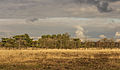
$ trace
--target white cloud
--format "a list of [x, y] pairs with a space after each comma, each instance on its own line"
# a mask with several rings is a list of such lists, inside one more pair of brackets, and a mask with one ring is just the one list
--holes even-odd
[[78, 24], [75, 28], [77, 29], [75, 33], [76, 33], [76, 37], [82, 39], [80, 40], [84, 41], [86, 37], [85, 35], [85, 31], [84, 28], [79, 25]]
[[120, 37], [120, 32], [116, 32], [115, 36], [118, 37]]
[[99, 35], [100, 38], [106, 38], [106, 36], [104, 35]]

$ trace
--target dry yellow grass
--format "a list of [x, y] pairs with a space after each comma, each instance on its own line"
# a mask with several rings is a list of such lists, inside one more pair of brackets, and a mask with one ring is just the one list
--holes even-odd
[[[90, 59], [100, 59], [104, 58], [106, 59], [105, 61], [107, 62], [106, 60], [111, 59], [109, 60], [113, 59], [120, 59], [120, 49], [66, 49], [68, 50], [64, 49], [39, 49], [31, 50], [33, 49], [21, 50], [6, 50], [1, 49], [0, 52], [0, 69], [2, 64], [4, 69], [6, 65], [6, 69], [8, 69], [9, 70], [11, 68], [11, 70], [15, 70], [15, 69], [19, 68], [19, 66], [23, 65], [22, 70], [24, 70], [25, 66], [28, 66], [28, 69], [29, 70], [29, 67], [33, 66], [32, 67], [34, 68], [41, 65], [42, 67], [42, 65], [46, 67], [48, 65], [49, 67], [49, 63], [51, 65], [55, 65], [59, 66], [57, 64], [61, 63], [69, 65], [67, 64], [73, 64], [77, 63], [75, 61], [79, 62], [78, 65], [81, 61], [87, 63], [88, 61], [93, 63], [94, 65], [94, 62], [88, 60], [88, 59], [92, 60]], [[113, 61], [109, 61], [109, 64], [113, 64], [113, 65], [115, 64], [119, 66], [120, 64], [115, 62], [114, 60]], [[95, 61], [99, 63], [99, 60]], [[104, 63], [104, 61], [105, 60], [100, 61]], [[11, 66], [17, 66], [15, 67], [11, 67]], [[63, 62], [68, 61], [65, 63]], [[77, 68], [80, 66], [76, 67]], [[8, 67], [10, 66], [10, 68]], [[62, 65], [61, 67], [63, 67]], [[40, 66], [39, 68], [41, 68]]]
[[78, 58], [92, 58], [96, 57], [93, 55], [101, 53], [106, 54], [112, 54], [108, 57], [111, 58], [120, 58], [120, 49], [100, 49], [102, 50], [98, 49], [94, 50], [96, 49], [71, 49], [73, 50], [69, 49], [65, 50], [67, 49], [45, 49], [33, 50], [29, 49], [27, 50], [0, 50], [0, 63], [15, 62], [22, 62], [26, 61], [39, 59], [42, 58], [61, 58], [65, 59]]

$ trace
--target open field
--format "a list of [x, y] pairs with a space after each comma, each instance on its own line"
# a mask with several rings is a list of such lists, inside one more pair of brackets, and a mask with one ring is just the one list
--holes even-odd
[[118, 49], [101, 49], [103, 50], [97, 49], [75, 49], [71, 50], [59, 49], [45, 49], [33, 50], [30, 49], [26, 50], [0, 50], [0, 70], [120, 70], [120, 50]]

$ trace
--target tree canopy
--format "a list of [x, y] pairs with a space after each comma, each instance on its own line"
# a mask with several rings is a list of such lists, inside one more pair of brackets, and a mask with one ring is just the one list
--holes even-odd
[[120, 42], [115, 42], [114, 39], [111, 39], [105, 38], [98, 41], [84, 41], [84, 42], [82, 41], [78, 38], [71, 38], [69, 34], [67, 33], [63, 34], [59, 34], [47, 35], [42, 35], [41, 38], [37, 39], [39, 40], [34, 40], [31, 38], [30, 37], [28, 34], [20, 35], [16, 35], [12, 37], [8, 38], [2, 38], [2, 41], [0, 43], [0, 47], [11, 48], [25, 48], [29, 47], [38, 48], [42, 48], [57, 49], [70, 49], [75, 48], [73, 49], [80, 48], [120, 48]]

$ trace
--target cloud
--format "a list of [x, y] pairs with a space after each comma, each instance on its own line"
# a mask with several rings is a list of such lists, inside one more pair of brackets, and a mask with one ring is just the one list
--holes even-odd
[[120, 0], [75, 0], [75, 1], [80, 3], [81, 5], [83, 3], [96, 6], [98, 10], [98, 11], [102, 13], [103, 12], [111, 12], [113, 10], [109, 5], [110, 2], [115, 2], [120, 1]]
[[77, 38], [79, 38], [83, 41], [84, 41], [86, 37], [85, 34], [85, 30], [83, 29], [84, 28], [79, 25], [75, 26], [76, 30], [77, 29], [75, 33]]
[[5, 0], [1, 0], [0, 3], [0, 16], [1, 14], [0, 18], [37, 18], [54, 17], [111, 17], [120, 18], [119, 14], [120, 14], [119, 12], [120, 6], [118, 2], [120, 1], [118, 0], [113, 0], [115, 1], [111, 0], [11, 0], [13, 1]]
[[99, 35], [100, 38], [106, 38], [106, 36], [104, 35]]
[[116, 32], [115, 37], [120, 37], [120, 32]]
[[115, 38], [117, 42], [120, 42], [120, 32], [116, 32], [115, 34]]
[[[27, 19], [0, 19], [0, 32], [5, 32], [9, 31], [10, 33], [15, 34], [27, 33], [33, 36], [40, 36], [44, 34], [50, 34], [63, 33], [68, 32], [73, 37], [77, 36], [77, 37], [85, 39], [85, 37], [88, 37], [90, 39], [95, 39], [93, 40], [100, 38], [99, 35], [101, 35], [101, 34], [107, 37], [108, 38], [116, 37], [115, 36], [116, 32], [119, 32], [120, 28], [120, 20], [116, 18], [82, 18], [68, 17], [70, 18], [66, 17], [55, 17], [53, 18], [43, 18], [39, 19], [39, 18], [33, 22], [28, 22], [29, 18]], [[31, 18], [30, 19], [31, 21]]]

